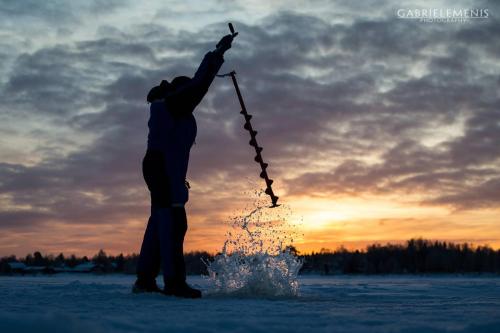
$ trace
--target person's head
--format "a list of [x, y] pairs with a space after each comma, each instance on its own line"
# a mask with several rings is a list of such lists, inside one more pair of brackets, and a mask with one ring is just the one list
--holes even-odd
[[171, 83], [172, 89], [175, 90], [181, 87], [187, 83], [192, 79], [186, 76], [178, 76], [174, 78]]
[[160, 99], [165, 97], [168, 92], [172, 90], [172, 84], [165, 80], [162, 80], [160, 84], [160, 85], [153, 87], [149, 92], [147, 96], [147, 101], [151, 103], [155, 100]]
[[153, 87], [149, 92], [147, 96], [147, 101], [151, 103], [155, 100], [165, 98], [166, 95], [175, 90], [181, 87], [185, 84], [191, 80], [191, 78], [184, 76], [178, 76], [173, 79], [170, 83], [168, 81], [164, 80], [161, 81], [160, 85]]

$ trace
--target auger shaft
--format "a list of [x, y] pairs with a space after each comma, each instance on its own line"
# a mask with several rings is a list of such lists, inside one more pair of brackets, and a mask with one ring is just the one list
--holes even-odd
[[256, 155], [254, 159], [256, 162], [260, 164], [261, 170], [260, 177], [264, 179], [266, 184], [266, 188], [265, 193], [271, 197], [272, 205], [271, 207], [277, 207], [278, 196], [275, 195], [272, 189], [273, 180], [269, 178], [267, 171], [268, 164], [264, 162], [261, 153], [263, 148], [259, 146], [256, 139], [257, 131], [253, 129], [250, 121], [253, 115], [248, 114], [236, 79], [236, 73], [237, 72], [233, 71], [228, 74], [230, 75], [236, 91], [239, 102], [241, 106], [241, 110], [240, 113], [244, 116], [245, 122], [244, 127], [250, 134], [251, 139], [248, 143], [255, 148]]
[[[261, 170], [260, 177], [264, 179], [266, 184], [266, 188], [265, 193], [270, 196], [272, 203], [271, 208], [279, 206], [277, 203], [279, 197], [275, 195], [272, 189], [273, 180], [268, 177], [267, 170], [268, 164], [264, 162], [261, 153], [263, 148], [259, 146], [256, 139], [257, 131], [253, 129], [250, 121], [253, 115], [248, 114], [236, 79], [236, 73], [234, 70], [229, 73], [216, 76], [221, 77], [231, 76], [232, 81], [234, 85], [241, 108], [240, 113], [244, 116], [245, 122], [244, 127], [250, 134], [251, 139], [249, 142], [250, 145], [254, 147], [256, 154], [254, 160], [260, 164]], [[235, 31], [233, 25], [230, 23], [228, 23], [229, 29], [234, 39], [239, 33]]]

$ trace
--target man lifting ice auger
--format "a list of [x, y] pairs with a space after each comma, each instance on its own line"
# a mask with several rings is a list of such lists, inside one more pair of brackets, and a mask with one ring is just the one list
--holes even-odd
[[[184, 236], [187, 230], [187, 220], [184, 206], [188, 199], [188, 185], [186, 181], [190, 150], [195, 140], [197, 128], [193, 111], [206, 94], [224, 60], [223, 55], [231, 46], [233, 39], [237, 34], [230, 23], [231, 34], [224, 36], [216, 46], [215, 50], [206, 54], [193, 78], [182, 76], [176, 77], [170, 83], [164, 80], [150, 91], [147, 97], [150, 107], [149, 129], [147, 151], [142, 163], [143, 175], [151, 195], [151, 212], [141, 248], [137, 269], [137, 279], [133, 288], [133, 292], [159, 292], [180, 297], [193, 298], [201, 298], [201, 292], [187, 285], [183, 249]], [[250, 124], [251, 115], [247, 114], [235, 77], [235, 72], [229, 73], [233, 80], [245, 119], [244, 128], [250, 132], [250, 144], [255, 148], [257, 155], [254, 160], [260, 164], [262, 169], [261, 176], [266, 182], [266, 193], [271, 196], [273, 207], [277, 205], [278, 197], [274, 195], [271, 187], [272, 181], [267, 175], [267, 164], [262, 160], [261, 149], [256, 142], [256, 132]], [[159, 290], [155, 280], [162, 266], [165, 287]]]

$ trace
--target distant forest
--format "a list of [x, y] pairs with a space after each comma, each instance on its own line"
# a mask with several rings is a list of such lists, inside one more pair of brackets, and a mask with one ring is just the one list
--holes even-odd
[[[412, 239], [403, 244], [370, 245], [364, 250], [349, 250], [342, 248], [333, 251], [325, 249], [308, 254], [300, 254], [292, 245], [287, 249], [300, 257], [303, 262], [301, 273], [305, 274], [312, 273], [329, 275], [338, 274], [410, 274], [433, 273], [500, 273], [500, 250], [495, 250], [487, 246], [474, 246], [466, 243], [460, 244], [422, 239]], [[108, 255], [101, 249], [96, 255], [91, 258], [72, 255], [67, 257], [62, 253], [56, 256], [52, 255], [42, 255], [39, 251], [20, 259], [13, 256], [0, 258], [0, 273], [4, 274], [33, 272], [52, 273], [78, 271], [77, 267], [86, 267], [85, 271], [97, 273], [119, 273], [134, 274], [138, 256], [120, 254], [116, 256]], [[188, 274], [208, 274], [204, 262], [213, 260], [214, 255], [203, 251], [185, 253], [186, 268]], [[19, 266], [28, 267], [19, 270]]]

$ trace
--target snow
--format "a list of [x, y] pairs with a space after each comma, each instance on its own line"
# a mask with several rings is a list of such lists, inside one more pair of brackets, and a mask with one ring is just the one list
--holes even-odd
[[[207, 296], [199, 300], [188, 300], [152, 294], [135, 295], [130, 292], [134, 277], [125, 275], [105, 275], [60, 273], [50, 276], [0, 276], [0, 332], [302, 332], [480, 332], [500, 332], [500, 276], [337, 276], [333, 277], [299, 276], [299, 296], [284, 298], [240, 298], [217, 295]], [[210, 284], [208, 280], [199, 277], [189, 277], [187, 282], [202, 288], [206, 296]]]
[[95, 268], [95, 264], [92, 262], [86, 262], [78, 265], [73, 268], [73, 271], [78, 272], [89, 272], [93, 269]]
[[27, 266], [23, 263], [19, 262], [9, 262], [8, 264], [11, 269], [18, 270], [24, 270], [26, 267]]

